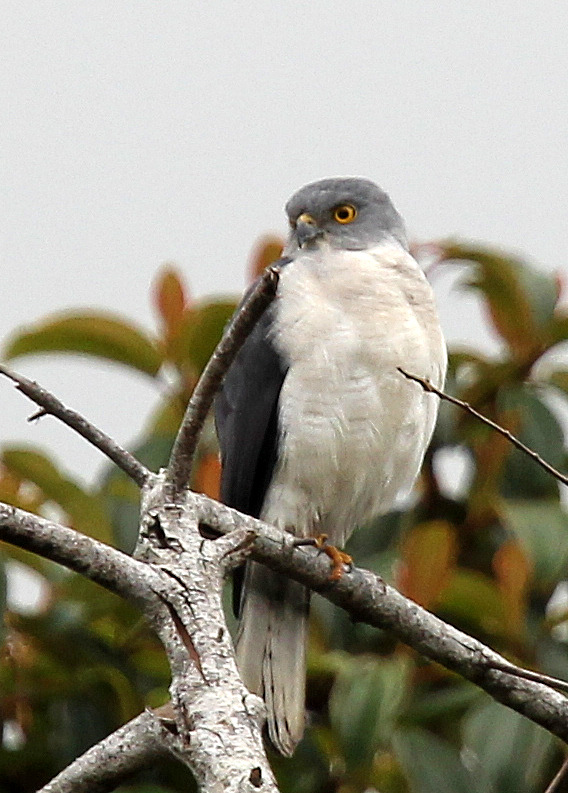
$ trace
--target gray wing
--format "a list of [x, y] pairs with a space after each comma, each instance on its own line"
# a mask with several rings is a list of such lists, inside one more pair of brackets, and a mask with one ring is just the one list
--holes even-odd
[[287, 366], [272, 343], [270, 332], [273, 322], [275, 308], [273, 303], [264, 313], [247, 339], [229, 369], [215, 400], [215, 419], [222, 461], [221, 490], [221, 499], [225, 504], [255, 517], [259, 516], [267, 489], [271, 480], [277, 457], [278, 433], [278, 401]]

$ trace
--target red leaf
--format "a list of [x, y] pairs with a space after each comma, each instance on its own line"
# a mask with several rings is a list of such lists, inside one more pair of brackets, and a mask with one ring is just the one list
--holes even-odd
[[512, 538], [503, 543], [493, 557], [492, 564], [503, 599], [508, 617], [508, 624], [513, 634], [520, 634], [523, 628], [526, 609], [526, 592], [532, 576], [532, 569], [530, 563], [519, 542]]
[[449, 523], [440, 520], [420, 524], [414, 527], [404, 540], [401, 557], [402, 561], [398, 579], [398, 586], [405, 595], [421, 605], [428, 607], [436, 602], [447, 583], [449, 575], [455, 564], [456, 552], [456, 544], [455, 531]]
[[202, 493], [219, 501], [220, 493], [220, 485], [221, 465], [218, 455], [214, 453], [207, 453], [202, 458], [196, 472], [195, 477], [194, 488], [196, 492]]
[[186, 309], [189, 305], [190, 300], [181, 276], [176, 268], [171, 265], [166, 265], [161, 270], [153, 289], [153, 302], [164, 324], [168, 336], [178, 333]]
[[272, 235], [268, 235], [261, 238], [256, 244], [251, 254], [249, 266], [251, 281], [254, 281], [264, 270], [268, 266], [281, 257], [283, 246], [283, 242], [281, 238]]

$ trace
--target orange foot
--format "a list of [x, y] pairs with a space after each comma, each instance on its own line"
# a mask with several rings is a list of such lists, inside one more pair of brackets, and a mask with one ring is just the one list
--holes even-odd
[[344, 565], [349, 566], [353, 563], [352, 557], [335, 546], [328, 544], [328, 537], [325, 533], [313, 538], [313, 544], [330, 558], [332, 564], [332, 568], [329, 579], [333, 581], [339, 580], [342, 576], [344, 571]]

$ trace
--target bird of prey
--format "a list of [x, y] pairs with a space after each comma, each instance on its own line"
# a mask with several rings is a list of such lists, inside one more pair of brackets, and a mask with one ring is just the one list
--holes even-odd
[[[330, 178], [308, 184], [295, 193], [285, 206], [290, 226], [276, 298], [258, 322], [229, 369], [214, 406], [222, 463], [221, 498], [226, 504], [304, 538], [325, 534], [334, 545], [342, 546], [354, 529], [390, 509], [399, 495], [410, 489], [419, 471], [436, 419], [438, 399], [398, 372], [398, 367], [443, 387], [447, 355], [431, 288], [408, 250], [404, 225], [387, 194], [367, 178]], [[270, 740], [281, 753], [290, 757], [303, 734], [305, 718], [305, 669], [309, 590], [255, 562], [248, 562], [241, 593], [236, 651], [239, 668], [247, 688], [265, 698]]]

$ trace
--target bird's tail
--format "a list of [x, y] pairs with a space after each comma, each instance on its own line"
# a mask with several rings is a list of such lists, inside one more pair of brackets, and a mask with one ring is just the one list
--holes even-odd
[[253, 692], [264, 698], [266, 704], [269, 735], [272, 743], [282, 755], [291, 756], [304, 731], [305, 709], [306, 647], [310, 592], [307, 588], [252, 561], [247, 567], [236, 648], [238, 666], [245, 685]]

